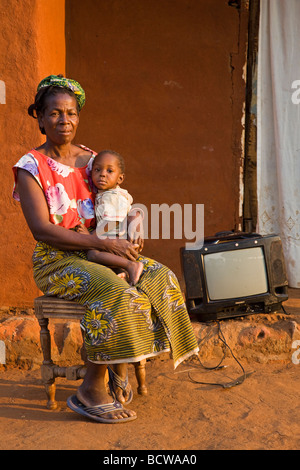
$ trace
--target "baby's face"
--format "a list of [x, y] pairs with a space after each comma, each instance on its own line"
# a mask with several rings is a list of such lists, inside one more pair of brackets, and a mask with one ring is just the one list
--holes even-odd
[[95, 186], [100, 190], [105, 190], [114, 189], [117, 185], [121, 184], [124, 178], [124, 175], [121, 171], [117, 157], [108, 153], [107, 153], [95, 158], [93, 165], [92, 172], [92, 179]]

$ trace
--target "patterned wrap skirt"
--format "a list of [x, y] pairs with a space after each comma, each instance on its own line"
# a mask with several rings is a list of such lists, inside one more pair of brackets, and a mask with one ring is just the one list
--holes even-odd
[[158, 262], [142, 256], [137, 259], [145, 265], [139, 282], [133, 287], [107, 267], [88, 261], [85, 251], [63, 251], [38, 241], [33, 254], [34, 279], [39, 289], [46, 295], [74, 301], [86, 306], [86, 312], [81, 322], [81, 326], [85, 333], [85, 343], [88, 360], [101, 364], [135, 362], [148, 357], [152, 357], [162, 352], [171, 351], [175, 369], [184, 360], [198, 352], [198, 346], [177, 279], [173, 272]]

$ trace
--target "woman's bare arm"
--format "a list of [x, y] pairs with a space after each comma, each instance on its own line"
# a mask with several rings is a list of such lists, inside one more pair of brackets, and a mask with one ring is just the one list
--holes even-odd
[[131, 259], [136, 259], [137, 253], [134, 245], [126, 240], [122, 239], [101, 239], [97, 237], [96, 232], [91, 235], [87, 235], [66, 229], [58, 225], [52, 224], [49, 220], [49, 212], [46, 200], [43, 192], [30, 173], [22, 169], [18, 169], [18, 175], [17, 190], [20, 196], [22, 210], [28, 225], [35, 239], [64, 250], [76, 250], [85, 249], [83, 250], [95, 249], [110, 252]]

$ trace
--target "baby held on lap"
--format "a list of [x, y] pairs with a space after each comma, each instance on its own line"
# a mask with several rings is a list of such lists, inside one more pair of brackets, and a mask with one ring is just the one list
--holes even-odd
[[[119, 237], [123, 238], [127, 231], [127, 217], [130, 210], [133, 200], [130, 194], [124, 189], [120, 188], [120, 184], [124, 181], [125, 173], [125, 167], [123, 157], [116, 152], [109, 150], [105, 150], [96, 155], [94, 160], [91, 174], [93, 183], [98, 190], [95, 200], [95, 209], [97, 225], [96, 232], [99, 237], [103, 236], [112, 238]], [[143, 263], [136, 260], [130, 260], [109, 252], [101, 252], [97, 250], [89, 250], [87, 253], [88, 260], [110, 267], [117, 270], [126, 270], [117, 274], [128, 279], [130, 285], [134, 285], [138, 282], [143, 270]], [[79, 225], [76, 230], [82, 233], [89, 233], [87, 229], [84, 225]], [[139, 244], [136, 244], [137, 253], [139, 250]]]

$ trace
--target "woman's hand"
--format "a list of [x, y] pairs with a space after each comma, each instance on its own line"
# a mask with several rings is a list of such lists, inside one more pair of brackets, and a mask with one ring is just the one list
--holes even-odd
[[135, 261], [138, 256], [138, 251], [139, 245], [137, 244], [132, 243], [125, 239], [115, 239], [117, 240], [112, 240], [117, 243], [116, 244], [116, 245], [113, 249], [115, 254], [119, 254], [119, 256], [122, 256], [130, 260]]
[[[139, 245], [132, 243], [126, 239], [120, 238], [98, 238], [95, 231], [92, 235], [92, 237], [96, 237], [101, 244], [98, 249], [101, 251], [109, 252], [122, 257], [133, 261], [137, 259]], [[97, 240], [95, 240], [94, 245], [97, 245]]]

